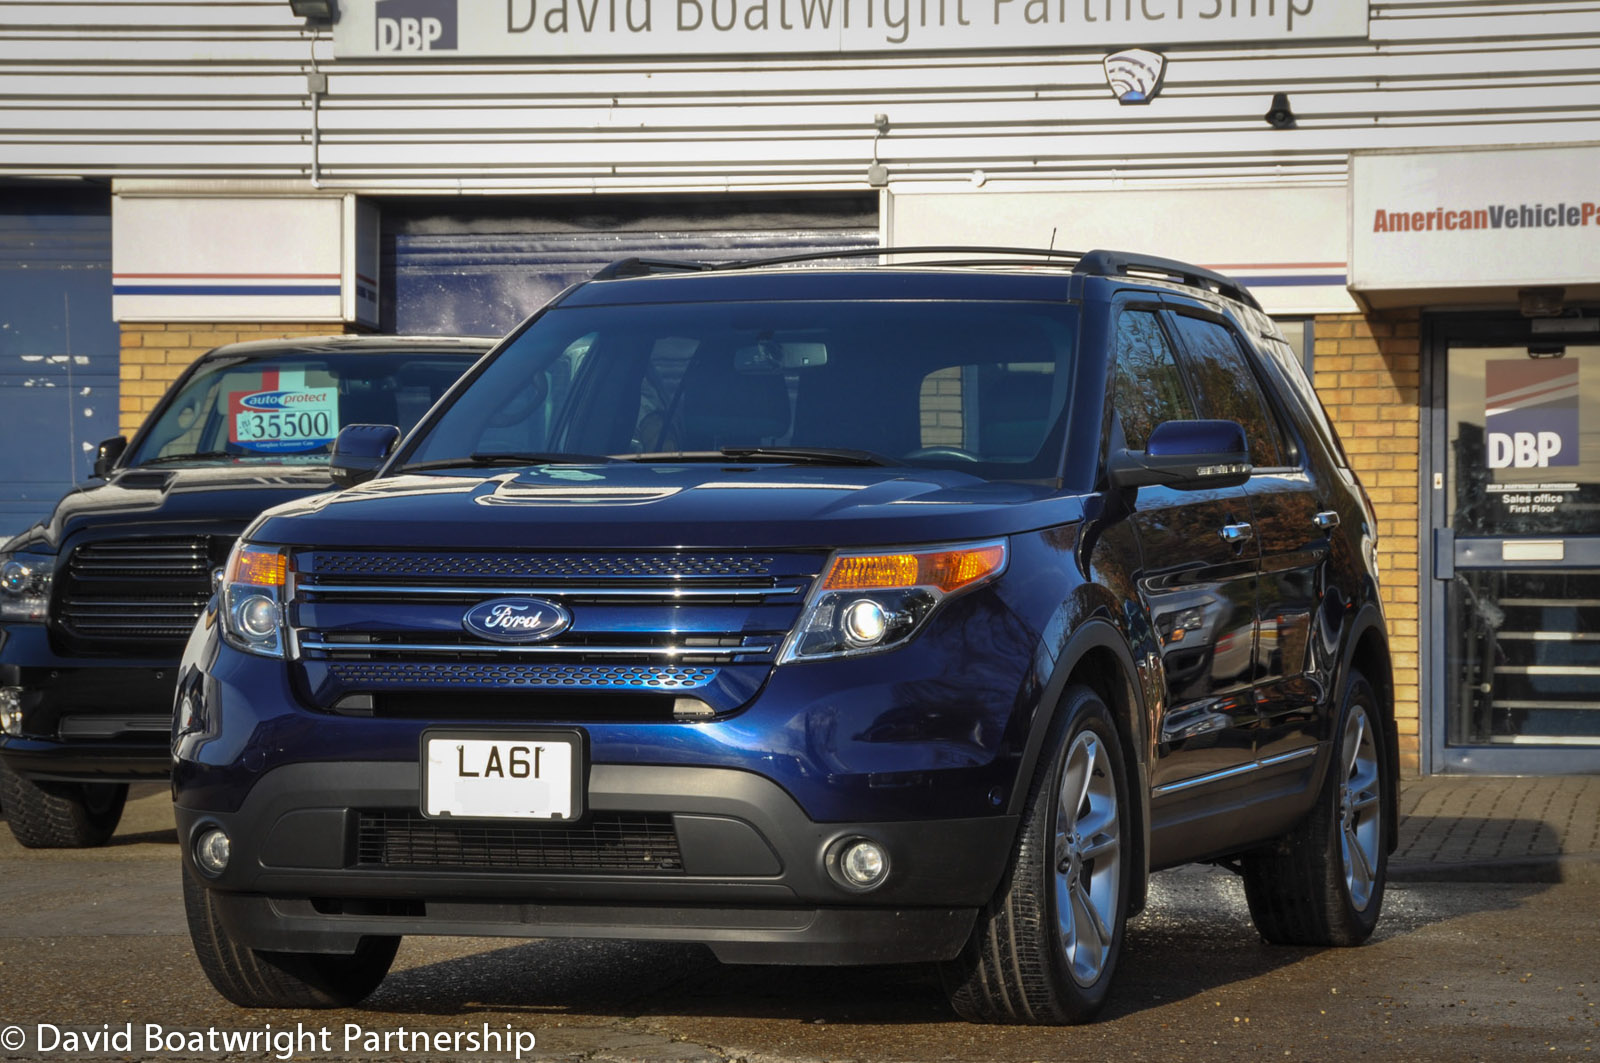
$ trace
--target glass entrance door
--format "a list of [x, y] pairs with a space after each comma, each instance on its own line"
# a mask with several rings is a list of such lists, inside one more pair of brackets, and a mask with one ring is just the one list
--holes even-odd
[[1444, 345], [1443, 437], [1435, 445], [1433, 565], [1435, 613], [1434, 674], [1444, 769], [1527, 772], [1600, 770], [1600, 340], [1577, 343], [1526, 341], [1479, 346], [1464, 336]]

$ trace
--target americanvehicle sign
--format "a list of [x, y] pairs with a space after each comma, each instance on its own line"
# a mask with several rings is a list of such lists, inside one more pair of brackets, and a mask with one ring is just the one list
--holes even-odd
[[1600, 237], [1600, 191], [1592, 177], [1600, 163], [1600, 144], [1486, 150], [1354, 153], [1349, 167], [1350, 288], [1363, 293], [1398, 291], [1593, 284]]
[[1002, 48], [1063, 49], [1167, 43], [1365, 38], [1368, 32], [1368, 3], [1349, 0], [342, 0], [334, 34], [335, 55], [352, 58], [472, 57], [852, 53], [907, 51], [959, 51]]

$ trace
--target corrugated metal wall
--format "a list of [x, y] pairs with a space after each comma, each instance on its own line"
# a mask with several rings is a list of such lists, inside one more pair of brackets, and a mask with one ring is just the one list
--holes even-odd
[[[155, 177], [306, 178], [313, 165], [313, 111], [305, 82], [314, 62], [331, 80], [320, 114], [319, 178], [330, 185], [366, 189], [594, 191], [862, 188], [873, 151], [873, 115], [887, 114], [892, 128], [877, 148], [894, 181], [960, 178], [981, 167], [991, 179], [1342, 179], [1350, 149], [1600, 140], [1600, 1], [1407, 0], [1372, 4], [1370, 43], [1170, 47], [1164, 93], [1148, 107], [1120, 107], [1105, 88], [1100, 48], [1073, 53], [616, 61], [334, 60], [329, 40], [314, 41], [282, 0], [195, 2], [38, 0], [0, 5], [0, 172]], [[1274, 91], [1290, 92], [1300, 128], [1272, 131], [1261, 118]]]

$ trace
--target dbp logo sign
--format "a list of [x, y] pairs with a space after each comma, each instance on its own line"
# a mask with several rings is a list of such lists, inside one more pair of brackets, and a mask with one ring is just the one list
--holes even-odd
[[1485, 424], [1489, 468], [1538, 468], [1579, 465], [1579, 362], [1560, 360], [1503, 360], [1486, 362], [1485, 385]]
[[457, 49], [458, 27], [457, 0], [380, 0], [376, 5], [376, 50], [381, 53], [413, 54]]
[[545, 600], [530, 598], [502, 598], [484, 602], [470, 609], [463, 617], [462, 624], [467, 631], [493, 641], [518, 643], [541, 641], [559, 634], [571, 625], [571, 615], [562, 606]]

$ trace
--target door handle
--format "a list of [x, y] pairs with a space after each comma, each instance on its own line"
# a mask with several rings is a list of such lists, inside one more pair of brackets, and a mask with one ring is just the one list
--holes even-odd
[[1242, 545], [1253, 538], [1253, 526], [1249, 523], [1225, 524], [1218, 532], [1221, 539], [1230, 545]]
[[1315, 524], [1319, 529], [1330, 530], [1339, 526], [1340, 522], [1340, 517], [1337, 511], [1327, 510], [1317, 513], [1313, 519]]

